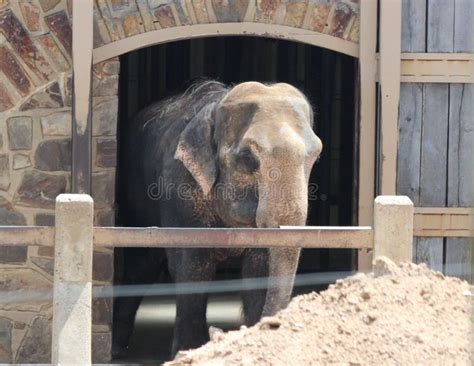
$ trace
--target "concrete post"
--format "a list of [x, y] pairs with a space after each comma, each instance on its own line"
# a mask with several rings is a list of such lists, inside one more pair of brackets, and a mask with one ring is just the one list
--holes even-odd
[[406, 196], [378, 196], [374, 202], [374, 259], [378, 256], [385, 256], [397, 263], [403, 261], [412, 261], [413, 231], [413, 225], [414, 209], [412, 201]]
[[53, 322], [52, 333], [52, 364], [91, 365], [91, 335], [92, 275], [93, 231], [93, 201], [90, 196], [82, 194], [61, 194], [56, 198], [55, 229], [55, 253], [54, 286]]

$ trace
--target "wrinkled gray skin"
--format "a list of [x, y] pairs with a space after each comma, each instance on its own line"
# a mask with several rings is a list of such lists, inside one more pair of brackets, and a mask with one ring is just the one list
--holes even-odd
[[[130, 135], [130, 145], [133, 149], [128, 169], [129, 182], [126, 194], [131, 214], [141, 226], [184, 227], [245, 227], [274, 228], [280, 225], [305, 225], [307, 214], [307, 190], [310, 172], [322, 149], [321, 141], [313, 132], [311, 107], [302, 93], [288, 84], [265, 85], [255, 82], [242, 83], [229, 89], [217, 82], [205, 82], [196, 86], [180, 97], [153, 105], [141, 112], [135, 120]], [[213, 279], [218, 263], [234, 256], [242, 258], [242, 278], [265, 277], [276, 277], [276, 281], [266, 290], [255, 290], [243, 292], [244, 315], [247, 326], [256, 323], [260, 317], [273, 314], [288, 305], [299, 257], [299, 249], [237, 249], [166, 249], [169, 270], [175, 282], [209, 281]], [[208, 340], [206, 317], [207, 296], [203, 294], [177, 295], [177, 313], [173, 343], [173, 354], [180, 350], [198, 347]], [[189, 187], [185, 197], [179, 194], [179, 187]], [[156, 199], [164, 189], [169, 194]], [[228, 186], [234, 194], [228, 194]], [[119, 312], [118, 317], [127, 317]]]

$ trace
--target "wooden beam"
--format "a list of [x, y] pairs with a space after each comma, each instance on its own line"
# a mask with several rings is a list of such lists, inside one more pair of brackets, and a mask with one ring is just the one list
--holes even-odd
[[[358, 225], [372, 225], [373, 215], [373, 203], [375, 195], [375, 172], [376, 142], [376, 72], [377, 68], [376, 51], [377, 27], [377, 0], [361, 0], [361, 17], [359, 50], [360, 90], [359, 149], [358, 164], [359, 168], [358, 177]], [[371, 268], [372, 256], [367, 250], [359, 250], [358, 257], [358, 270], [368, 270]]]
[[73, 112], [72, 145], [72, 193], [90, 193], [91, 188], [91, 78], [93, 39], [93, 0], [81, 0], [79, 1], [73, 1], [73, 44], [72, 48], [73, 56], [73, 101], [72, 108]]
[[379, 40], [380, 44], [380, 95], [381, 111], [380, 142], [381, 146], [380, 157], [380, 194], [385, 195], [396, 195], [396, 170], [397, 154], [398, 132], [398, 121], [400, 86], [400, 66], [401, 44], [401, 1], [380, 1], [380, 22], [379, 26], [380, 32]]
[[407, 82], [414, 83], [418, 82], [427, 83], [474, 83], [474, 55], [471, 54], [459, 53], [401, 53], [401, 82]]
[[247, 22], [240, 23], [219, 23], [188, 25], [157, 30], [143, 33], [116, 41], [94, 49], [94, 64], [123, 54], [138, 49], [167, 42], [204, 37], [238, 35], [266, 37], [300, 42], [325, 48], [354, 57], [359, 57], [359, 48], [357, 43], [314, 31], [275, 24], [270, 24]]
[[470, 227], [470, 222], [474, 208], [445, 207], [416, 207], [414, 215], [414, 235], [420, 237], [470, 237], [473, 233]]
[[415, 215], [464, 215], [462, 216], [470, 215], [474, 209], [469, 207], [415, 207]]

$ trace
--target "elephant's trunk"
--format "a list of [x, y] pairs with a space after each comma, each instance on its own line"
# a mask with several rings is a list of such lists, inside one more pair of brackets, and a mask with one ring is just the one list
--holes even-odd
[[308, 182], [303, 165], [298, 169], [295, 167], [281, 165], [273, 165], [268, 169], [263, 169], [258, 179], [258, 187], [259, 201], [256, 216], [256, 226], [260, 228], [276, 228], [282, 225], [297, 226], [304, 226], [306, 221], [308, 205], [307, 197], [308, 191]]
[[[276, 228], [282, 225], [301, 226], [305, 225], [308, 205], [307, 198], [308, 186], [308, 179], [303, 166], [299, 168], [289, 165], [273, 165], [265, 174], [261, 174], [258, 181], [259, 199], [256, 218], [256, 225], [260, 228]], [[286, 306], [290, 300], [299, 259], [300, 249], [296, 248], [271, 248], [269, 252], [269, 284], [262, 316], [272, 315]]]

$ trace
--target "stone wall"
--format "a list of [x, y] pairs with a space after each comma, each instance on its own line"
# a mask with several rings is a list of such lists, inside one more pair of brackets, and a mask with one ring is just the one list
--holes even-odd
[[96, 0], [94, 10], [94, 47], [98, 47], [118, 40], [145, 32], [167, 28], [198, 24], [236, 22], [251, 22], [277, 24], [319, 32], [358, 43], [359, 35], [359, 0], [320, 0], [316, 1], [302, 0], [237, 0], [233, 1], [213, 0]]
[[[32, 0], [26, 1], [0, 0], [0, 225], [53, 225], [55, 197], [60, 193], [71, 191], [71, 101], [72, 78], [71, 74], [72, 58], [71, 2], [56, 0]], [[116, 148], [116, 126], [118, 103], [118, 84], [119, 60], [109, 60], [93, 67], [93, 162], [92, 193], [96, 208], [95, 217], [96, 225], [114, 225], [114, 211]], [[50, 359], [52, 300], [48, 298], [37, 301], [6, 304], [0, 303], [0, 363], [48, 363]], [[52, 289], [54, 251], [50, 248], [17, 246], [0, 247], [0, 292], [11, 291], [18, 293]], [[96, 299], [94, 303], [93, 326], [94, 358], [96, 362], [108, 360], [110, 355], [112, 311], [112, 299]], [[94, 252], [94, 284], [111, 285], [113, 277], [113, 256], [111, 251]]]

